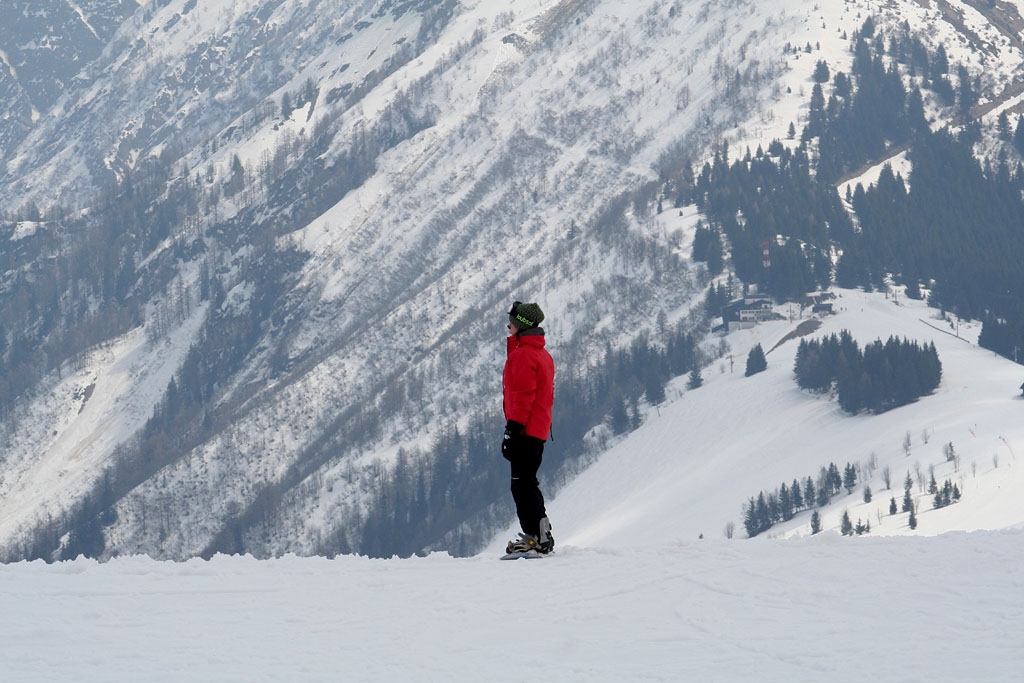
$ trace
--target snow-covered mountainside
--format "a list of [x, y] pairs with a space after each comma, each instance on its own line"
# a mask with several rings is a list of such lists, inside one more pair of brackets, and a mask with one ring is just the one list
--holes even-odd
[[[823, 529], [840, 530], [843, 514], [870, 526], [871, 535], [934, 535], [947, 532], [1024, 527], [1024, 506], [1021, 502], [1024, 472], [1015, 454], [1024, 451], [1024, 430], [1019, 419], [1024, 403], [1019, 389], [1024, 373], [1017, 364], [976, 347], [978, 325], [952, 321], [918, 301], [837, 289], [833, 314], [824, 316], [815, 330], [803, 335], [808, 320], [777, 320], [727, 336], [730, 354], [707, 368], [703, 386], [687, 391], [682, 377], [668, 391], [679, 399], [650, 412], [644, 425], [606, 453], [559, 494], [548, 512], [567, 543], [576, 546], [649, 546], [661, 541], [727, 537], [730, 526], [738, 537], [744, 537], [744, 508], [762, 492], [778, 493], [780, 486], [819, 480], [819, 471], [833, 463], [842, 471], [852, 464], [858, 478], [817, 510]], [[847, 329], [861, 346], [891, 337], [935, 344], [942, 366], [942, 382], [935, 394], [880, 415], [847, 416], [834, 398], [799, 390], [792, 376], [798, 341], [838, 334]], [[811, 509], [806, 509], [772, 527], [766, 535], [778, 538], [811, 536]], [[932, 479], [941, 488], [948, 479], [962, 493], [959, 504], [936, 507]], [[744, 366], [749, 349], [758, 343], [766, 350], [766, 371], [745, 377]], [[910, 512], [901, 509], [909, 476], [917, 528], [909, 525]], [[895, 515], [889, 511], [894, 497], [899, 509]]]
[[[437, 445], [496, 436], [504, 312], [513, 298], [541, 301], [550, 345], [564, 377], [576, 377], [646, 333], [659, 342], [665, 330], [708, 331], [697, 311], [709, 276], [687, 256], [699, 216], [692, 207], [659, 212], [659, 195], [726, 141], [735, 149], [768, 143], [805, 119], [815, 61], [845, 70], [852, 59], [848, 37], [871, 15], [885, 28], [910, 24], [930, 48], [940, 45], [978, 77], [985, 117], [1017, 103], [1008, 97], [1023, 58], [1011, 24], [1019, 3], [999, 3], [997, 15], [982, 2], [749, 2], [553, 0], [152, 1], [134, 13], [5, 158], [0, 203], [9, 214], [3, 224], [6, 368], [0, 462], [0, 543], [6, 558], [51, 554], [62, 545], [102, 556], [138, 552], [171, 559], [231, 550], [259, 554], [399, 551], [375, 540], [402, 523], [382, 482], [403, 479], [427, 497], [451, 481], [446, 507], [411, 546], [474, 550], [479, 526], [508, 517], [489, 500], [468, 502], [468, 491], [486, 489], [456, 456], [448, 479], [424, 476]], [[686, 532], [716, 533], [750, 494], [805, 473], [774, 458], [765, 475], [737, 478], [735, 500], [714, 502]], [[885, 418], [853, 418], [833, 428], [872, 431]], [[716, 437], [693, 428], [683, 436], [712, 448]], [[704, 360], [725, 352], [717, 339], [703, 345]], [[595, 452], [605, 443], [599, 427], [585, 441]], [[736, 420], [743, 443], [762, 440]]]
[[27, 132], [47, 114], [63, 93], [74, 89], [74, 81], [80, 72], [99, 57], [123, 21], [134, 13], [140, 6], [135, 0], [38, 0], [34, 2], [7, 2], [0, 6], [0, 115], [0, 169], [17, 145], [24, 141]]
[[[767, 348], [768, 370], [747, 378], [726, 356], [705, 371], [704, 386], [691, 390], [672, 385], [667, 403], [650, 411], [645, 425], [617, 443], [563, 490], [548, 507], [560, 542], [554, 556], [540, 561], [498, 562], [505, 535], [476, 557], [458, 559], [439, 553], [406, 559], [213, 557], [210, 561], [160, 562], [144, 557], [0, 565], [0, 658], [13, 678], [69, 681], [122, 680], [280, 680], [300, 668], [306, 681], [334, 681], [341, 669], [350, 680], [423, 677], [462, 681], [519, 681], [525, 675], [508, 654], [526, 652], [544, 662], [545, 676], [568, 681], [690, 680], [863, 680], [865, 652], [878, 663], [869, 674], [874, 681], [1015, 681], [1020, 677], [1023, 597], [1017, 568], [1024, 557], [1021, 465], [1014, 455], [1024, 444], [1019, 412], [1024, 402], [1012, 389], [1020, 367], [976, 347], [977, 325], [956, 325], [918, 302], [840, 289], [832, 315], [805, 338], [789, 335], [809, 319], [778, 320], [724, 337], [737, 360], [756, 342]], [[833, 397], [803, 393], [792, 383], [791, 364], [797, 341], [845, 329], [863, 342], [893, 334], [934, 341], [943, 363], [943, 383], [937, 394], [878, 417], [842, 415]], [[829, 531], [811, 536], [807, 511], [768, 534], [785, 540], [726, 538], [725, 526], [738, 518], [744, 495], [817, 470], [829, 462], [855, 462], [864, 479], [820, 510]], [[915, 479], [917, 470], [956, 482], [963, 494], [959, 503], [935, 510]], [[919, 519], [916, 532], [908, 528], [909, 512], [888, 513], [889, 496], [901, 496], [908, 471]], [[873, 527], [866, 536], [846, 538], [835, 530], [844, 511]], [[944, 443], [952, 443], [960, 461], [946, 461]], [[884, 486], [883, 469], [892, 471], [892, 491]], [[862, 502], [866, 485], [874, 490], [873, 503]]]

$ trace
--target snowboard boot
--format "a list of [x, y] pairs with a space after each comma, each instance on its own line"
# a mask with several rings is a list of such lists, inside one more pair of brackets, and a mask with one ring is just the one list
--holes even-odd
[[539, 538], [538, 536], [539, 551], [544, 554], [550, 553], [554, 547], [554, 540], [551, 531], [551, 525], [547, 517], [540, 519], [539, 528]]
[[542, 553], [537, 537], [529, 534], [520, 533], [518, 539], [509, 542], [506, 550], [506, 554], [518, 554], [532, 552], [540, 554]]

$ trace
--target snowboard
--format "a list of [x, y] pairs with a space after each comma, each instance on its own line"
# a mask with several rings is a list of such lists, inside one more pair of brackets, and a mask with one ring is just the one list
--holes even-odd
[[543, 554], [537, 552], [533, 550], [522, 552], [505, 554], [498, 559], [503, 560], [534, 559], [543, 559], [554, 555], [554, 552]]

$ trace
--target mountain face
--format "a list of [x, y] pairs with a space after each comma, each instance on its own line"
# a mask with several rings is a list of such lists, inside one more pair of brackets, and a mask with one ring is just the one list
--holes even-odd
[[4, 110], [0, 116], [0, 156], [6, 159], [40, 117], [47, 114], [63, 94], [73, 87], [73, 81], [99, 57], [123, 21], [140, 7], [134, 0], [85, 0], [75, 3], [64, 0], [43, 0], [39, 2], [6, 2], [0, 9], [0, 102], [4, 103]]
[[[505, 310], [513, 299], [540, 301], [560, 377], [565, 424], [549, 448], [554, 470], [567, 477], [596, 442], [606, 403], [623, 397], [600, 388], [619, 358], [684, 348], [677, 371], [723, 352], [712, 343], [693, 349], [708, 324], [696, 306], [711, 275], [687, 258], [697, 216], [691, 206], [661, 211], [660, 201], [692, 186], [693, 167], [721, 146], [764, 145], [804, 120], [816, 58], [848, 69], [849, 41], [871, 13], [882, 27], [913, 26], [932, 48], [966, 36], [960, 58], [994, 100], [1020, 67], [1020, 51], [972, 3], [943, 3], [939, 13], [915, 3], [821, 3], [792, 10], [782, 2], [467, 1], [441, 0], [216, 1], [172, 0], [133, 10], [132, 3], [79, 3], [12, 15], [0, 85], [10, 88], [0, 205], [8, 207], [0, 231], [3, 383], [0, 387], [0, 538], [6, 558], [142, 552], [172, 559], [217, 552], [406, 554], [434, 546], [470, 553], [508, 513], [504, 464], [496, 455]], [[25, 69], [47, 34], [61, 35], [60, 69], [45, 83]]]

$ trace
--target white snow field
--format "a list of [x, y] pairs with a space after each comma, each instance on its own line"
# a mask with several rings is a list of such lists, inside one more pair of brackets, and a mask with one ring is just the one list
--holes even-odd
[[[892, 334], [936, 346], [943, 365], [943, 381], [936, 394], [880, 416], [844, 416], [832, 399], [798, 391], [791, 377], [795, 339], [769, 350], [801, 321], [777, 321], [728, 336], [735, 370], [723, 359], [704, 371], [705, 386], [685, 393], [678, 379], [664, 405], [649, 410], [645, 426], [614, 445], [548, 503], [559, 545], [556, 556], [540, 561], [497, 562], [504, 534], [477, 558], [457, 559], [440, 553], [413, 559], [225, 557], [171, 564], [141, 557], [0, 565], [0, 679], [7, 681], [511, 681], [541, 679], [560, 681], [1021, 681], [1024, 666], [1024, 498], [1015, 451], [1024, 449], [1020, 367], [976, 347], [977, 325], [947, 323], [920, 302], [839, 290], [835, 315], [825, 319], [816, 336], [850, 328], [861, 345]], [[867, 479], [820, 511], [826, 532], [811, 536], [807, 512], [755, 539], [745, 539], [740, 506], [760, 490], [812, 474], [831, 461], [860, 463]], [[964, 494], [960, 503], [936, 511], [915, 482], [919, 527], [911, 532], [906, 514], [888, 515], [889, 497], [901, 497], [905, 472], [916, 468], [956, 481]], [[763, 343], [770, 368], [752, 378], [743, 378], [745, 354], [752, 343]], [[843, 509], [872, 523], [870, 535], [844, 538], [836, 532]], [[952, 442], [960, 463], [945, 462], [942, 445]], [[886, 491], [880, 471], [890, 466], [894, 491]], [[872, 503], [862, 502], [865, 483], [876, 492]], [[737, 531], [731, 540], [722, 530], [731, 520]], [[900, 442], [911, 433], [909, 456]]]
[[1024, 667], [1024, 584], [1024, 533], [1006, 531], [910, 538], [880, 537], [843, 538], [833, 532], [801, 540], [668, 543], [626, 551], [607, 548], [567, 548], [546, 560], [501, 562], [488, 555], [456, 560], [440, 554], [406, 560], [286, 558], [267, 561], [225, 556], [174, 564], [142, 558], [120, 558], [103, 565], [84, 559], [55, 565], [21, 564], [0, 566], [0, 663], [5, 681], [630, 681], [1019, 681]]
[[285, 558], [265, 561], [227, 556], [177, 563], [123, 557], [101, 565], [85, 559], [55, 565], [19, 564], [0, 567], [0, 657], [4, 681], [665, 681], [1019, 681], [1024, 667], [1024, 583], [1020, 572], [1024, 543], [1021, 531], [990, 531], [923, 538], [842, 538], [832, 531], [805, 541], [672, 543], [633, 550], [569, 548], [546, 560], [501, 562], [490, 555], [458, 560], [439, 554], [407, 560]]

